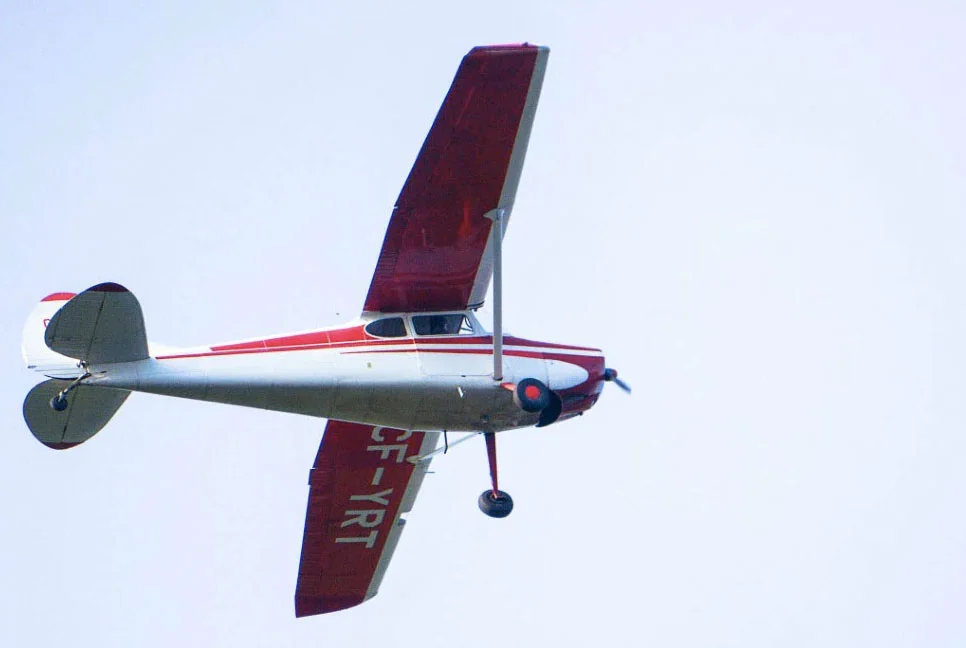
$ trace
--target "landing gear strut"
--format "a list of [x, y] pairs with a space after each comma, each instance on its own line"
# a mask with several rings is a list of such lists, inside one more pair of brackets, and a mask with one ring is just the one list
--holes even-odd
[[512, 512], [513, 502], [509, 494], [498, 489], [497, 467], [495, 433], [491, 432], [484, 432], [492, 485], [492, 488], [483, 492], [478, 499], [478, 505], [483, 513], [493, 518], [504, 518]]

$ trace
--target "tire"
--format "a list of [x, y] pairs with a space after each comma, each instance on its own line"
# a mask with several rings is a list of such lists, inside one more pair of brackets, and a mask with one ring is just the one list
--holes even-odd
[[512, 512], [513, 506], [513, 501], [509, 494], [503, 491], [497, 491], [496, 496], [494, 496], [492, 489], [488, 489], [479, 496], [478, 504], [482, 512], [487, 515], [494, 518], [505, 518]]
[[54, 411], [61, 412], [65, 411], [68, 407], [69, 403], [65, 397], [59, 394], [50, 399], [50, 406]]

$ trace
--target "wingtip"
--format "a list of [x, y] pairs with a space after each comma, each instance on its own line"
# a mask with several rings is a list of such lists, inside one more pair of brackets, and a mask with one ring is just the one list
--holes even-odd
[[526, 42], [515, 43], [474, 46], [466, 56], [472, 57], [492, 55], [509, 54], [529, 52], [549, 52], [549, 47]]
[[51, 442], [41, 441], [42, 444], [49, 448], [56, 450], [64, 450], [73, 448], [80, 444], [79, 443], [61, 442]]
[[127, 288], [119, 284], [112, 282], [106, 282], [93, 286], [87, 290], [90, 292], [119, 293], [125, 293], [130, 292]]
[[366, 600], [364, 596], [354, 595], [332, 596], [323, 596], [295, 595], [295, 616], [298, 618], [334, 612], [357, 606]]
[[59, 292], [48, 295], [41, 300], [43, 302], [64, 301], [68, 301], [77, 295], [75, 293], [65, 292]]

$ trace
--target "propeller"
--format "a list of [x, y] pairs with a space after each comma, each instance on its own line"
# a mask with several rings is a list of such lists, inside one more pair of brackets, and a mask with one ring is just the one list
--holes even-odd
[[632, 390], [630, 386], [618, 377], [618, 372], [614, 369], [610, 368], [606, 368], [603, 375], [603, 379], [609, 382], [613, 382], [626, 393], [630, 394]]

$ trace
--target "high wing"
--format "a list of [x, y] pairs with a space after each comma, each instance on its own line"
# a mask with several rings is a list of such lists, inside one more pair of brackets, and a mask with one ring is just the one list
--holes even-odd
[[295, 599], [296, 616], [300, 617], [336, 611], [357, 605], [376, 594], [405, 523], [402, 514], [410, 511], [429, 464], [428, 459], [413, 465], [407, 458], [431, 452], [436, 444], [439, 432], [414, 432], [329, 420], [309, 480], [310, 489]]
[[465, 56], [395, 205], [363, 310], [389, 312], [462, 309], [482, 305], [493, 271], [492, 251], [487, 249], [492, 221], [486, 217], [495, 210], [504, 209], [504, 224], [510, 216], [523, 165], [550, 49], [526, 44], [476, 47]]

